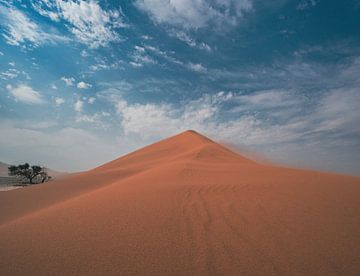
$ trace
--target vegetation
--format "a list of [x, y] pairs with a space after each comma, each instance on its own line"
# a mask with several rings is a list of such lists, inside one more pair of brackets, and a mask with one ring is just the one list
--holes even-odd
[[30, 166], [28, 163], [24, 163], [26, 164], [21, 164], [17, 166], [12, 165], [8, 167], [9, 175], [18, 177], [23, 181], [27, 181], [31, 184], [39, 183], [43, 183], [50, 180], [52, 176], [49, 176], [45, 170], [45, 168], [35, 165]]

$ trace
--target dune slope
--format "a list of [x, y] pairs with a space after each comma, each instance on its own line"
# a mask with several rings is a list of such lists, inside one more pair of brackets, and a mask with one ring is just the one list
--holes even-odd
[[90, 171], [68, 177], [48, 184], [0, 194], [0, 275], [94, 274], [155, 275], [230, 275], [249, 274], [253, 275], [356, 274], [360, 272], [360, 231], [360, 178], [261, 165], [249, 160], [194, 132], [189, 131], [144, 148]]

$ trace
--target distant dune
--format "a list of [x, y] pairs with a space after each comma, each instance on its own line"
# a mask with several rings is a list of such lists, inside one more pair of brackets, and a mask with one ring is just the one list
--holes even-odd
[[193, 131], [187, 131], [139, 150], [92, 170], [83, 173], [68, 175], [51, 183], [0, 193], [0, 275], [72, 275], [76, 274], [109, 275], [316, 275], [355, 275], [360, 273], [360, 178], [312, 171], [284, 168], [256, 163], [228, 149]]
[[6, 163], [0, 162], [0, 177], [7, 177], [8, 175], [8, 168], [10, 165]]

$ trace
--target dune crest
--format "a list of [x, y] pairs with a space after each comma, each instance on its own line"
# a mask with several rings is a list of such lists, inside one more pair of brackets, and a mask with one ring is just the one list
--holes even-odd
[[71, 175], [51, 183], [0, 194], [0, 275], [92, 274], [141, 275], [207, 275], [211, 274], [228, 275], [250, 274], [254, 275], [355, 274], [359, 272], [360, 238], [358, 231], [360, 224], [360, 178], [340, 175], [262, 165], [237, 154], [194, 131], [187, 131], [136, 151], [87, 172]]

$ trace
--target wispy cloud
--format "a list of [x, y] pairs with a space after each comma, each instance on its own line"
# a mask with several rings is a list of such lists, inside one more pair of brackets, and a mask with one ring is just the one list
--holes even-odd
[[65, 103], [65, 100], [62, 98], [56, 97], [55, 99], [55, 103], [58, 107], [59, 106]]
[[0, 78], [4, 80], [14, 79], [14, 78], [18, 77], [21, 72], [18, 70], [14, 68], [9, 68], [8, 70], [1, 72], [0, 73]]
[[169, 35], [175, 37], [186, 44], [191, 47], [196, 48], [210, 52], [212, 51], [212, 49], [209, 45], [204, 42], [199, 42], [197, 41], [184, 31], [175, 29], [172, 29], [168, 31]]
[[88, 83], [81, 81], [77, 83], [77, 88], [82, 89], [87, 89], [92, 87], [92, 85]]
[[135, 45], [133, 53], [131, 54], [131, 58], [130, 65], [134, 67], [142, 67], [146, 64], [155, 64], [157, 63], [151, 56], [146, 53], [146, 49], [143, 47], [136, 45]]
[[7, 85], [7, 89], [10, 94], [18, 101], [30, 104], [41, 104], [45, 103], [40, 93], [36, 91], [32, 88], [30, 86], [24, 85], [19, 85], [15, 87], [11, 86], [12, 85]]
[[112, 42], [117, 42], [122, 39], [116, 30], [120, 28], [124, 28], [128, 26], [124, 21], [124, 16], [121, 10], [106, 10], [101, 7], [98, 1], [72, 0], [67, 1], [63, 0], [50, 1], [46, 0], [42, 0], [37, 3], [33, 4], [34, 9], [44, 16], [48, 17], [54, 21], [58, 21], [63, 20], [69, 31], [74, 34], [78, 41], [87, 45], [91, 48], [97, 48], [105, 46]]
[[76, 122], [79, 123], [86, 124], [90, 124], [93, 126], [103, 129], [107, 129], [109, 126], [108, 122], [105, 122], [104, 118], [108, 118], [112, 115], [109, 112], [101, 111], [95, 113], [90, 115], [86, 114], [79, 114], [76, 118]]
[[0, 15], [2, 19], [0, 23], [4, 27], [6, 31], [3, 36], [6, 42], [11, 45], [20, 46], [24, 48], [33, 47], [37, 47], [44, 44], [62, 42], [68, 41], [68, 39], [60, 35], [53, 33], [46, 32], [43, 27], [32, 21], [26, 14], [19, 10], [15, 8], [8, 7], [0, 5]]
[[[354, 166], [347, 163], [341, 166], [335, 161], [331, 164], [328, 159], [335, 154], [346, 160], [350, 160], [348, 147], [360, 148], [359, 140], [360, 130], [358, 123], [360, 115], [356, 110], [360, 103], [360, 96], [356, 87], [347, 87], [330, 89], [316, 98], [310, 99], [295, 90], [262, 90], [249, 94], [230, 92], [220, 92], [214, 95], [204, 95], [194, 100], [185, 101], [178, 105], [167, 103], [130, 103], [120, 96], [107, 98], [114, 106], [119, 116], [121, 126], [126, 136], [136, 137], [143, 145], [190, 128], [195, 129], [218, 140], [260, 151], [273, 160], [299, 166], [312, 166], [322, 169], [327, 168], [342, 169], [353, 172]], [[164, 124], [169, 127], [163, 129]], [[305, 153], [312, 157], [305, 157]]]
[[233, 25], [237, 24], [244, 13], [250, 11], [252, 8], [252, 0], [234, 0], [212, 1], [201, 0], [195, 1], [190, 0], [180, 1], [154, 0], [136, 0], [135, 3], [138, 8], [150, 15], [151, 19], [155, 22], [185, 29], [196, 29], [206, 27], [210, 25], [220, 26], [223, 25]]
[[74, 109], [76, 112], [81, 113], [83, 110], [84, 103], [83, 101], [79, 99], [80, 100], [77, 100], [74, 104]]
[[318, 2], [318, 0], [303, 0], [301, 1], [300, 1], [298, 5], [297, 4], [296, 9], [302, 11], [308, 9], [308, 8], [316, 6]]
[[67, 86], [73, 86], [75, 81], [76, 80], [72, 77], [62, 77], [61, 80], [63, 80]]
[[188, 66], [189, 69], [196, 72], [201, 73], [206, 73], [207, 71], [207, 69], [200, 63], [189, 63]]

